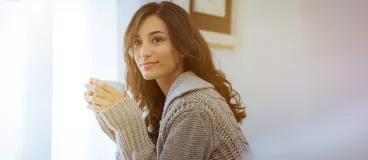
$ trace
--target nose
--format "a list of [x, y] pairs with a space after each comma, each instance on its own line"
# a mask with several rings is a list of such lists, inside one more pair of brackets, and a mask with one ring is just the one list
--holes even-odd
[[140, 51], [140, 57], [150, 57], [152, 53], [151, 54], [151, 50], [149, 46], [144, 44], [143, 44]]

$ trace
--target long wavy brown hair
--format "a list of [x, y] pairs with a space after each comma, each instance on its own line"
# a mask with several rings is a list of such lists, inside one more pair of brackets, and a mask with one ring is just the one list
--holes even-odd
[[145, 123], [148, 128], [149, 135], [153, 143], [156, 144], [158, 136], [164, 104], [166, 98], [155, 80], [145, 80], [131, 55], [129, 53], [132, 47], [134, 36], [138, 31], [138, 29], [142, 21], [148, 16], [155, 15], [162, 19], [168, 28], [169, 36], [174, 47], [185, 56], [185, 69], [193, 72], [206, 81], [214, 85], [217, 92], [223, 96], [230, 107], [237, 121], [240, 122], [246, 117], [245, 109], [242, 105], [240, 95], [232, 87], [231, 83], [226, 78], [224, 73], [216, 69], [212, 58], [212, 54], [208, 45], [196, 27], [188, 14], [185, 10], [173, 3], [165, 1], [158, 3], [154, 2], [144, 5], [135, 12], [126, 30], [124, 38], [124, 50], [126, 66], [126, 74], [125, 76], [128, 90], [131, 91], [133, 98], [139, 102], [139, 107], [146, 112]]

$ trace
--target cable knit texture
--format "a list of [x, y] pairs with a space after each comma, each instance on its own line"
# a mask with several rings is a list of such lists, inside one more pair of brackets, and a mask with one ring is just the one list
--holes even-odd
[[142, 118], [142, 113], [137, 104], [133, 99], [123, 99], [117, 103], [100, 113], [96, 113], [96, 117], [102, 129], [117, 145], [116, 159], [123, 159], [123, 157], [128, 160], [132, 159], [137, 160], [160, 159], [176, 160], [179, 159], [187, 160], [198, 159], [222, 159], [226, 160], [231, 159], [248, 159], [248, 142], [245, 137], [230, 108], [223, 97], [215, 90], [213, 85], [200, 78], [193, 72], [187, 71], [179, 76], [172, 85], [166, 99], [161, 120], [158, 140], [156, 145], [152, 144], [149, 138], [146, 127]]

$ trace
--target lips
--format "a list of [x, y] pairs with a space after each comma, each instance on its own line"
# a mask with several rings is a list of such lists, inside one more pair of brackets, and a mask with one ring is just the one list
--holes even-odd
[[154, 65], [158, 63], [158, 61], [147, 61], [142, 64], [139, 65], [142, 66], [145, 70], [149, 69], [154, 66]]
[[144, 66], [152, 65], [158, 63], [157, 61], [147, 61], [149, 62], [144, 62], [142, 65], [142, 63], [139, 65]]

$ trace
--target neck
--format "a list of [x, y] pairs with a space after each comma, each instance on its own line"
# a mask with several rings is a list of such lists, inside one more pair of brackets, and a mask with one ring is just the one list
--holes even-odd
[[167, 95], [172, 85], [177, 78], [178, 77], [185, 71], [179, 71], [179, 70], [167, 76], [160, 78], [156, 79], [156, 81], [158, 84], [161, 90], [165, 96], [166, 98], [167, 96]]

